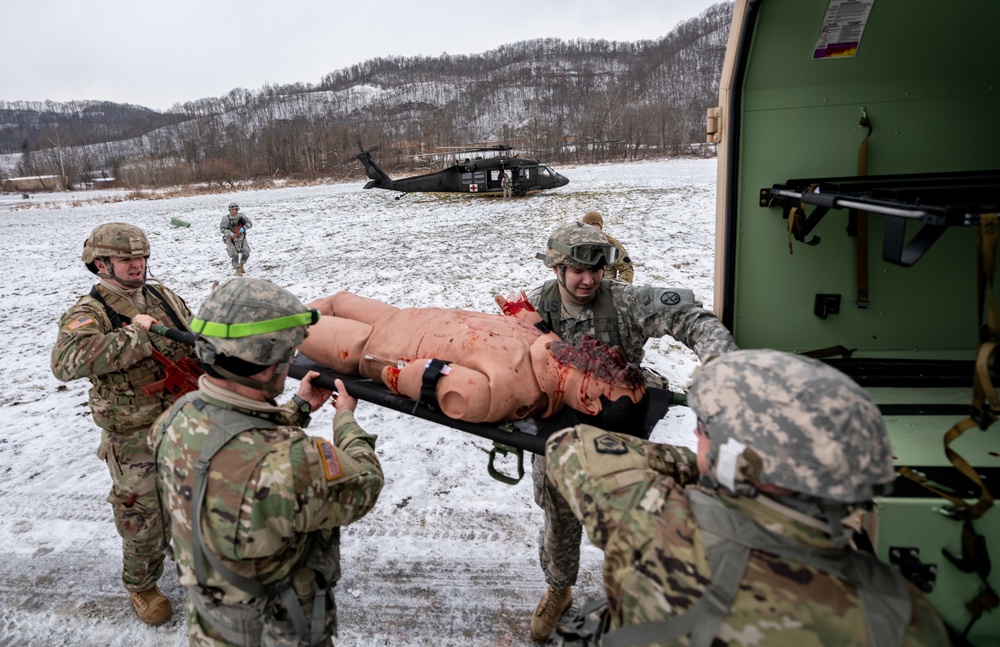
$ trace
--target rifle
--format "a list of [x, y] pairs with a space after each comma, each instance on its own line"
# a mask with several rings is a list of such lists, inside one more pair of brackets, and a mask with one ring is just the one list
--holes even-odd
[[[288, 376], [301, 381], [311, 370], [321, 374], [312, 382], [323, 389], [336, 391], [334, 379], [342, 379], [348, 394], [355, 398], [439, 424], [472, 434], [493, 442], [493, 446], [488, 455], [488, 473], [495, 479], [507, 484], [517, 484], [524, 475], [523, 455], [525, 451], [544, 456], [546, 439], [551, 433], [577, 424], [589, 422], [585, 416], [567, 408], [548, 418], [531, 418], [510, 422], [472, 423], [448, 417], [432, 406], [397, 394], [381, 383], [356, 375], [343, 375], [298, 354], [289, 366]], [[643, 428], [633, 435], [647, 439], [657, 421], [663, 417], [671, 404], [684, 404], [684, 396], [664, 389], [648, 388], [646, 396], [648, 403]], [[167, 328], [156, 323], [149, 330], [175, 341], [193, 346], [197, 337], [195, 333]], [[517, 477], [508, 476], [495, 469], [495, 459], [498, 454], [502, 456], [513, 455], [516, 459]]]

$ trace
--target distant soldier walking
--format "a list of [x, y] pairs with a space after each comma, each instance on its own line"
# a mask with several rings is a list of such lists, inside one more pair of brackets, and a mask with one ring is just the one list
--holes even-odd
[[140, 228], [124, 223], [107, 223], [96, 227], [84, 243], [82, 259], [88, 269], [102, 280], [61, 316], [57, 340], [51, 354], [51, 371], [60, 382], [83, 378], [90, 380], [89, 404], [94, 422], [101, 428], [101, 442], [96, 455], [106, 463], [113, 484], [107, 500], [112, 506], [115, 524], [122, 541], [123, 560], [122, 581], [141, 620], [153, 626], [168, 621], [172, 612], [171, 604], [156, 586], [163, 570], [164, 557], [159, 545], [164, 533], [160, 504], [156, 495], [152, 455], [145, 440], [151, 423], [177, 398], [171, 389], [165, 388], [166, 364], [192, 362], [193, 349], [149, 332], [151, 323], [161, 322], [170, 327], [187, 330], [191, 314], [182, 299], [157, 280], [155, 287], [147, 282], [148, 239]]
[[223, 217], [219, 227], [236, 275], [241, 277], [244, 273], [244, 265], [250, 256], [251, 248], [246, 238], [246, 231], [253, 226], [249, 218], [243, 215], [239, 215], [239, 205], [232, 201], [228, 207], [228, 215]]
[[505, 170], [502, 174], [501, 184], [503, 191], [503, 197], [508, 198], [512, 197], [512, 192], [513, 184], [510, 170]]

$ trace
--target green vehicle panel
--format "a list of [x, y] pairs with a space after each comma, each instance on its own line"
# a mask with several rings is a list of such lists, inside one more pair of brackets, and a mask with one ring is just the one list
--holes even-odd
[[[720, 86], [720, 106], [709, 111], [709, 141], [718, 142], [718, 173], [715, 310], [742, 348], [771, 348], [819, 356], [845, 371], [873, 393], [890, 428], [897, 468], [909, 467], [946, 487], [963, 507], [900, 475], [893, 495], [880, 500], [870, 531], [877, 554], [920, 582], [949, 625], [976, 645], [1000, 645], [1000, 608], [976, 616], [969, 608], [1000, 589], [1000, 569], [986, 572], [987, 559], [1000, 563], [1000, 510], [995, 506], [963, 523], [984, 491], [957, 468], [945, 453], [945, 432], [971, 414], [976, 356], [990, 366], [996, 355], [980, 343], [1000, 337], [988, 329], [990, 264], [980, 274], [979, 255], [995, 261], [995, 248], [980, 246], [980, 222], [1000, 210], [1000, 3], [984, 0], [945, 3], [928, 0], [737, 0]], [[1000, 426], [989, 412], [949, 445], [996, 494], [1000, 494]], [[963, 552], [963, 531], [971, 528], [984, 550]]]

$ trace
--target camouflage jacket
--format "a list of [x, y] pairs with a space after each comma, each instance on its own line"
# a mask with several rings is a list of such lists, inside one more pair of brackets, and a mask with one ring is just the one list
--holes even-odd
[[634, 276], [634, 270], [632, 260], [623, 245], [617, 239], [605, 234], [609, 242], [618, 249], [618, 257], [614, 263], [604, 268], [605, 278], [632, 283]]
[[[617, 319], [617, 326], [626, 360], [638, 366], [644, 355], [643, 347], [648, 339], [669, 335], [692, 350], [703, 360], [708, 356], [738, 350], [731, 335], [718, 318], [697, 303], [691, 290], [680, 288], [664, 288], [645, 286], [636, 286], [618, 281], [604, 280], [601, 286], [609, 289]], [[596, 333], [593, 303], [585, 306], [577, 318], [573, 318], [560, 300], [557, 314], [561, 323], [561, 337], [571, 344], [587, 335], [600, 338]], [[544, 292], [556, 285], [554, 279], [530, 291], [528, 301], [546, 318], [545, 308], [539, 305]]]
[[[252, 221], [247, 217], [243, 215], [239, 215], [234, 219], [227, 214], [222, 217], [220, 224], [220, 232], [223, 236], [225, 242], [241, 240], [246, 237], [246, 231], [253, 227]], [[238, 230], [241, 226], [245, 228], [243, 234], [239, 235]]]
[[[583, 524], [592, 542], [605, 552], [604, 579], [613, 630], [621, 626], [642, 624], [672, 618], [691, 607], [711, 580], [704, 543], [685, 488], [697, 478], [696, 458], [689, 450], [613, 434], [592, 427], [580, 426], [556, 433], [547, 441], [547, 473]], [[725, 617], [713, 645], [836, 644], [869, 645], [868, 631], [857, 588], [802, 562], [753, 551], [730, 614]], [[756, 499], [716, 495], [728, 505], [755, 520], [770, 531], [824, 550], [833, 546], [823, 526], [776, 503], [767, 505]], [[907, 581], [913, 605], [905, 645], [948, 645], [944, 626], [924, 596]]]
[[174, 399], [167, 391], [147, 396], [142, 387], [164, 378], [163, 366], [151, 357], [154, 347], [173, 362], [185, 356], [193, 356], [193, 348], [147, 332], [129, 321], [137, 314], [147, 314], [170, 328], [179, 325], [186, 329], [192, 315], [179, 295], [159, 283], [153, 287], [166, 300], [180, 321], [172, 321], [163, 303], [151, 294], [147, 286], [141, 289], [146, 305], [141, 309], [119, 291], [110, 289], [103, 281], [95, 287], [109, 307], [124, 318], [121, 328], [114, 326], [104, 306], [91, 295], [82, 296], [60, 319], [58, 336], [51, 354], [51, 369], [55, 377], [63, 382], [86, 377], [92, 384], [89, 395], [90, 405], [96, 425], [114, 434], [141, 428], [147, 428]]
[[[299, 425], [299, 413], [292, 403], [280, 408], [248, 400], [239, 407], [212, 397], [203, 376], [200, 389], [183, 397], [153, 425], [147, 440], [156, 457], [159, 490], [166, 511], [170, 514], [173, 553], [182, 586], [197, 587], [192, 550], [192, 500], [195, 475], [194, 465], [210, 433], [228, 409], [260, 420], [261, 428], [242, 431], [221, 448], [212, 460], [202, 514], [202, 535], [206, 549], [219, 557], [227, 568], [266, 586], [286, 581], [307, 546], [309, 534], [346, 525], [363, 517], [375, 504], [383, 483], [383, 474], [374, 450], [375, 437], [365, 433], [357, 424], [351, 411], [338, 412], [333, 421], [334, 442], [306, 435]], [[251, 596], [222, 577], [205, 561], [205, 583], [214, 598], [228, 605], [252, 601]]]

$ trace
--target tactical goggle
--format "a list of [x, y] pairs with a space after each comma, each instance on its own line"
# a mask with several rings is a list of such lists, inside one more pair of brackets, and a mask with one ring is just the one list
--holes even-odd
[[586, 265], [598, 265], [603, 257], [603, 264], [613, 264], [617, 259], [617, 248], [610, 244], [590, 243], [581, 243], [573, 245], [566, 245], [550, 238], [548, 244], [549, 248], [565, 254], [574, 261]]
[[306, 312], [258, 322], [231, 324], [204, 321], [196, 317], [191, 319], [190, 328], [194, 333], [206, 336], [227, 339], [239, 338], [278, 331], [301, 326], [311, 326], [319, 321], [320, 313], [315, 309], [310, 309]]

